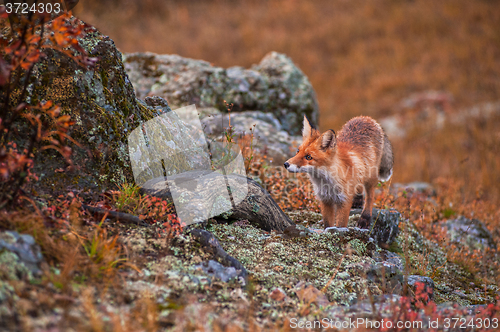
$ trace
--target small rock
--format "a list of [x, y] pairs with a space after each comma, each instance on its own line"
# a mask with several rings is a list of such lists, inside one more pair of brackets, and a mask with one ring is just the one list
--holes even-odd
[[402, 286], [404, 278], [401, 270], [400, 270], [398, 265], [387, 261], [382, 261], [371, 265], [369, 269], [366, 274], [367, 278], [378, 284], [382, 284], [384, 289], [386, 293], [401, 295], [403, 289]]
[[[435, 285], [434, 282], [431, 278], [423, 276], [417, 275], [409, 275], [408, 278], [408, 284], [414, 295], [420, 296], [420, 298], [427, 295], [430, 301], [433, 297]], [[420, 284], [420, 286], [417, 285]], [[418, 288], [421, 287], [421, 289]]]
[[392, 252], [383, 249], [379, 251], [381, 252], [375, 251], [374, 252], [372, 258], [377, 262], [385, 262], [388, 264], [393, 265], [402, 272], [404, 269], [404, 263], [402, 258], [398, 255]]
[[338, 274], [337, 272], [336, 278], [340, 279], [341, 280], [347, 280], [352, 277], [351, 276], [348, 272], [339, 272]]
[[[387, 248], [395, 239], [399, 231], [399, 223], [401, 219], [401, 215], [398, 211], [394, 210], [387, 210], [373, 209], [372, 214], [372, 223], [370, 226], [371, 231], [369, 232], [370, 236], [374, 239], [379, 246], [383, 248]], [[352, 209], [349, 215], [360, 215], [362, 211], [361, 209]]]
[[27, 234], [20, 234], [14, 231], [6, 231], [4, 232], [0, 232], [0, 251], [4, 249], [17, 255], [20, 263], [24, 264], [32, 273], [39, 273], [40, 271], [39, 264], [43, 262], [43, 258], [40, 247], [36, 243], [33, 237]]
[[208, 262], [204, 262], [200, 264], [193, 266], [197, 269], [200, 269], [208, 275], [215, 277], [225, 282], [238, 277], [237, 270], [233, 267], [226, 267], [219, 263], [213, 260], [209, 260]]
[[160, 97], [156, 96], [149, 96], [144, 98], [144, 102], [149, 106], [153, 107], [159, 111], [159, 114], [164, 113], [170, 112], [172, 111], [166, 100]]
[[461, 246], [465, 245], [469, 246], [472, 251], [476, 249], [483, 250], [486, 246], [496, 250], [496, 245], [492, 235], [482, 222], [476, 219], [469, 219], [461, 216], [457, 218], [448, 220], [444, 224], [448, 231], [451, 241], [455, 242]]
[[299, 225], [291, 225], [284, 229], [282, 237], [288, 239], [298, 237], [305, 237], [312, 233], [309, 229], [303, 226]]
[[350, 238], [356, 238], [365, 241], [365, 242], [369, 240], [369, 235], [370, 231], [367, 229], [361, 229], [357, 227], [329, 227], [325, 229], [325, 233], [326, 232], [338, 235], [339, 237]]

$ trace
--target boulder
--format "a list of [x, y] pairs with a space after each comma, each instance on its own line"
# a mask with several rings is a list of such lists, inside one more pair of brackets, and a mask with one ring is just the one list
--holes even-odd
[[279, 121], [283, 130], [293, 135], [300, 135], [302, 124], [303, 114], [307, 115], [314, 123], [318, 122], [319, 112], [315, 93], [308, 79], [292, 61], [288, 56], [274, 52], [265, 56], [259, 64], [247, 69], [240, 67], [233, 67], [226, 69], [214, 66], [206, 61], [184, 58], [177, 55], [162, 55], [151, 53], [133, 53], [125, 54], [123, 58], [126, 70], [135, 88], [139, 98], [154, 95], [165, 98], [172, 105], [176, 107], [194, 104], [198, 107], [214, 107], [222, 111], [227, 111], [223, 100], [234, 104], [233, 111], [260, 110], [273, 114]]
[[[65, 165], [60, 155], [50, 150], [36, 163], [34, 170], [41, 180], [36, 183], [37, 190], [49, 189], [55, 190], [71, 188], [88, 189], [103, 189], [116, 186], [124, 182], [132, 182], [133, 178], [128, 147], [128, 135], [141, 124], [170, 110], [166, 101], [159, 98], [149, 98], [144, 102], [136, 98], [134, 89], [124, 69], [122, 56], [110, 38], [101, 34], [96, 28], [88, 26], [84, 29], [85, 35], [77, 40], [89, 56], [98, 59], [93, 68], [83, 68], [65, 54], [50, 48], [44, 50], [46, 56], [35, 66], [29, 88], [31, 94], [28, 99], [32, 103], [51, 100], [61, 106], [63, 113], [69, 114], [75, 123], [69, 133], [71, 137], [81, 144], [81, 148], [72, 144], [73, 152], [74, 169], [61, 172]], [[179, 120], [173, 119], [179, 129], [185, 125]], [[19, 145], [23, 146], [24, 137], [19, 137]], [[197, 145], [193, 142], [192, 148], [196, 149]]]
[[47, 55], [35, 66], [32, 78], [31, 100], [33, 104], [39, 101], [50, 100], [61, 106], [63, 113], [69, 114], [75, 123], [69, 135], [82, 145], [82, 148], [71, 146], [74, 150], [73, 159], [77, 169], [72, 172], [56, 173], [55, 170], [65, 166], [62, 159], [57, 153], [47, 153], [42, 162], [36, 164], [35, 171], [39, 176], [41, 186], [53, 189], [58, 189], [73, 185], [82, 188], [92, 188], [116, 184], [132, 179], [127, 150], [127, 134], [144, 121], [153, 117], [156, 110], [137, 103], [133, 88], [124, 70], [121, 60], [121, 55], [110, 38], [101, 34], [98, 30], [92, 27], [86, 27], [84, 36], [78, 40], [89, 56], [98, 58], [94, 68], [83, 68], [65, 54], [53, 49], [47, 49], [43, 52]]

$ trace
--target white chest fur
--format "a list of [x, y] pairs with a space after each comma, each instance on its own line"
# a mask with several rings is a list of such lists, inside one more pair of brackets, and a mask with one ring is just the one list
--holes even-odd
[[346, 199], [346, 193], [344, 192], [345, 188], [339, 184], [337, 180], [326, 170], [320, 169], [314, 169], [314, 171], [308, 173], [310, 179], [313, 184], [316, 196], [318, 197], [318, 199], [326, 203], [332, 203], [339, 204], [343, 203]]

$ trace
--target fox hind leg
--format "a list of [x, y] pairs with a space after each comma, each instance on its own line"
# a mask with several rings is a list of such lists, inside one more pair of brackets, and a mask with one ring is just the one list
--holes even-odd
[[372, 219], [372, 211], [373, 207], [374, 195], [375, 188], [377, 181], [372, 180], [365, 184], [365, 196], [366, 194], [363, 211], [358, 221], [357, 226], [360, 228], [367, 228], [371, 225]]
[[360, 194], [355, 194], [353, 199], [353, 203], [352, 204], [351, 209], [362, 209], [364, 205], [364, 198], [362, 193]]

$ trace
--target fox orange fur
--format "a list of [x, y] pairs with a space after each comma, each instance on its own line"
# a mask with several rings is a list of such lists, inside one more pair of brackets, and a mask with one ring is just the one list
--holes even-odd
[[331, 129], [322, 134], [311, 126], [308, 120], [304, 115], [303, 130], [303, 143], [299, 148], [296, 155], [283, 164], [289, 172], [303, 172], [308, 174], [320, 203], [325, 228], [334, 226], [341, 227], [347, 226], [351, 206], [355, 194], [365, 194], [365, 201], [361, 217], [358, 222], [358, 227], [369, 228], [371, 221], [375, 187], [379, 181], [388, 181], [392, 175], [393, 169], [393, 155], [391, 143], [380, 125], [372, 118], [365, 116], [356, 117], [347, 122], [342, 128], [338, 135]]

